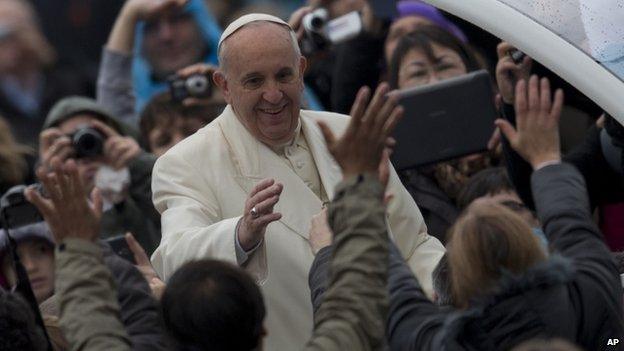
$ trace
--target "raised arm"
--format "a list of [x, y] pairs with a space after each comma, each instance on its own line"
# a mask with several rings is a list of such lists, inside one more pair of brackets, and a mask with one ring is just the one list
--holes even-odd
[[313, 335], [304, 350], [370, 350], [380, 348], [383, 344], [384, 327], [387, 309], [387, 289], [388, 235], [385, 220], [385, 207], [383, 203], [384, 187], [378, 179], [377, 172], [388, 138], [403, 112], [394, 97], [383, 100], [388, 88], [386, 84], [382, 84], [372, 99], [371, 105], [367, 108], [370, 93], [368, 89], [362, 89], [358, 94], [349, 126], [343, 136], [338, 141], [326, 124], [319, 123], [330, 152], [342, 169], [345, 178], [338, 187], [336, 198], [329, 206], [328, 220], [334, 234], [334, 249], [329, 264], [329, 284], [323, 300], [316, 314]]
[[[506, 122], [500, 120], [496, 122], [508, 138], [512, 147], [530, 164], [534, 170], [531, 180], [533, 193], [538, 214], [553, 251], [572, 260], [576, 272], [574, 283], [577, 287], [576, 292], [592, 291], [596, 294], [607, 298], [597, 300], [607, 304], [607, 311], [621, 311], [621, 288], [617, 269], [609, 251], [603, 241], [602, 235], [592, 219], [585, 181], [577, 169], [573, 166], [561, 162], [558, 133], [558, 122], [564, 95], [558, 90], [552, 103], [550, 87], [547, 79], [538, 81], [537, 77], [532, 77], [528, 85], [523, 81], [519, 82], [516, 89], [517, 130]], [[592, 303], [586, 303], [580, 298], [578, 309], [584, 308], [583, 312], [589, 320], [600, 310]], [[621, 324], [621, 313], [618, 318]]]
[[135, 98], [132, 83], [132, 64], [136, 30], [138, 22], [147, 20], [171, 8], [184, 5], [187, 0], [128, 0], [122, 8], [115, 22], [103, 51], [98, 76], [96, 96], [99, 103], [106, 107], [118, 118], [128, 124], [138, 128], [139, 121], [135, 109]]
[[96, 351], [101, 350], [131, 350], [131, 341], [120, 318], [120, 311], [115, 284], [111, 273], [104, 264], [102, 252], [96, 242], [99, 235], [100, 220], [102, 212], [102, 200], [96, 188], [92, 196], [93, 206], [89, 205], [75, 162], [71, 159], [63, 164], [57, 156], [52, 161], [53, 172], [45, 173], [41, 167], [37, 173], [50, 197], [45, 198], [32, 188], [27, 189], [26, 198], [36, 205], [50, 227], [57, 243], [55, 267], [56, 271], [55, 284], [60, 306], [60, 323], [67, 339], [73, 349]]

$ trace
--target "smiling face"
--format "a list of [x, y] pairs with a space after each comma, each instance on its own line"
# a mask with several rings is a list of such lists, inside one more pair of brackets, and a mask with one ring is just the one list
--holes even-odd
[[303, 73], [305, 69], [305, 59], [295, 51], [290, 33], [285, 26], [267, 22], [253, 22], [231, 35], [221, 46], [223, 61], [220, 70], [215, 73], [214, 80], [221, 89], [227, 103], [231, 105], [237, 117], [250, 133], [258, 140], [270, 146], [282, 145], [290, 141], [298, 124], [301, 98], [303, 90]]
[[467, 73], [467, 69], [461, 57], [456, 51], [432, 42], [432, 52], [434, 57], [428, 57], [423, 51], [414, 49], [407, 53], [400, 64], [398, 76], [398, 86], [400, 89], [424, 85], [463, 75]]
[[142, 45], [143, 53], [157, 76], [163, 77], [172, 73], [184, 67], [200, 61], [206, 49], [206, 45], [201, 36], [200, 31], [192, 15], [182, 10], [177, 9], [168, 11], [158, 17], [146, 22], [143, 33], [144, 35], [144, 40]]

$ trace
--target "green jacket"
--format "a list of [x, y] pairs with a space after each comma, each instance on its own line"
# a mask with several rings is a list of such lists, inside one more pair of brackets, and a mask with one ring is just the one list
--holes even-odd
[[[328, 220], [335, 234], [333, 255], [330, 267], [330, 283], [322, 304], [317, 311], [313, 335], [305, 347], [306, 351], [321, 350], [325, 351], [366, 350], [378, 349], [382, 345], [388, 306], [387, 288], [388, 250], [389, 241], [385, 221], [385, 209], [382, 203], [383, 188], [373, 175], [366, 175], [344, 181], [338, 185], [336, 198], [329, 206]], [[103, 262], [101, 249], [97, 244], [70, 238], [58, 246], [56, 254], [56, 288], [61, 308], [60, 322], [72, 350], [105, 351], [132, 350], [128, 335], [120, 320], [114, 280]]]
[[384, 190], [374, 175], [364, 175], [344, 181], [338, 185], [335, 198], [328, 208], [328, 221], [334, 233], [333, 251], [329, 269], [329, 284], [322, 303], [316, 312], [313, 335], [305, 347], [306, 351], [320, 350], [327, 351], [362, 350], [375, 350], [383, 348], [385, 325], [388, 308], [387, 282], [389, 241], [385, 218], [385, 208], [382, 202]]

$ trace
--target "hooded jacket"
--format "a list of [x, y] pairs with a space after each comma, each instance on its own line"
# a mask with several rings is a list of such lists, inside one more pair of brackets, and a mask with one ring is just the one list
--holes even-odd
[[387, 335], [392, 350], [508, 350], [522, 342], [537, 337], [559, 337], [578, 344], [588, 350], [616, 350], [618, 346], [608, 346], [608, 339], [624, 337], [624, 326], [622, 302], [622, 290], [616, 265], [591, 217], [585, 185], [582, 177], [573, 166], [566, 164], [548, 166], [535, 172], [532, 177], [532, 187], [538, 214], [554, 253], [548, 260], [538, 264], [519, 276], [505, 274], [499, 283], [497, 293], [471, 303], [469, 309], [452, 311], [439, 308], [425, 297], [417, 281], [394, 254], [391, 260], [389, 283], [390, 295], [390, 314], [387, 327]]
[[[136, 158], [129, 162], [130, 183], [127, 196], [123, 201], [114, 205], [102, 214], [102, 239], [131, 232], [136, 237], [149, 256], [160, 242], [160, 216], [153, 206], [151, 198], [151, 173], [156, 159], [154, 155], [142, 151]], [[69, 97], [60, 101], [52, 108], [45, 121], [44, 128], [56, 127], [62, 122], [80, 113], [87, 113], [97, 118], [113, 128], [122, 135], [133, 136], [134, 130], [130, 127], [116, 119], [109, 111], [94, 100], [83, 97]]]
[[[144, 22], [139, 22], [136, 27], [136, 33], [134, 47], [134, 58], [132, 68], [132, 77], [136, 100], [135, 109], [138, 113], [143, 107], [152, 96], [167, 89], [166, 82], [155, 80], [152, 68], [142, 53], [142, 46]], [[211, 64], [217, 65], [217, 46], [222, 31], [215, 19], [206, 7], [203, 0], [189, 0], [185, 6], [184, 10], [191, 14], [199, 28], [202, 37], [205, 41], [207, 45], [207, 51], [202, 61]]]
[[[554, 253], [549, 259], [534, 266], [521, 275], [503, 274], [496, 293], [472, 302], [466, 311], [437, 306], [425, 296], [418, 282], [404, 262], [395, 246], [391, 245], [388, 283], [390, 303], [386, 334], [391, 350], [460, 350], [481, 351], [508, 350], [525, 341], [538, 337], [559, 337], [578, 344], [587, 350], [618, 350], [618, 346], [608, 346], [608, 340], [618, 338], [622, 341], [624, 337], [622, 290], [616, 265], [589, 213], [589, 204], [583, 180], [578, 171], [571, 165], [561, 164], [546, 167], [535, 172], [532, 178], [532, 185], [538, 213]], [[322, 302], [327, 276], [327, 269], [332, 246], [320, 250], [310, 270], [309, 280], [313, 306], [315, 312]]]

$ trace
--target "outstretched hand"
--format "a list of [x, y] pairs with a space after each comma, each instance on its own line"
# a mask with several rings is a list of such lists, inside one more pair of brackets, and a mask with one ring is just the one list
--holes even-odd
[[153, 294], [159, 301], [166, 286], [154, 269], [149, 259], [142, 246], [139, 244], [131, 233], [127, 233], [124, 238], [133, 254], [136, 263], [135, 267], [140, 271], [148, 283]]
[[26, 199], [34, 204], [43, 216], [54, 236], [56, 242], [59, 243], [68, 238], [75, 238], [94, 241], [100, 236], [100, 221], [102, 213], [102, 198], [97, 188], [93, 190], [91, 198], [93, 204], [89, 203], [84, 187], [74, 160], [61, 161], [58, 157], [54, 157], [51, 162], [51, 173], [41, 167], [37, 171], [37, 176], [41, 181], [49, 198], [44, 197], [32, 187], [28, 188], [25, 192]]
[[495, 122], [509, 141], [512, 148], [535, 168], [542, 163], [550, 161], [559, 161], [561, 157], [558, 124], [562, 109], [564, 97], [562, 90], [558, 89], [554, 95], [554, 102], [551, 96], [550, 82], [545, 78], [539, 80], [537, 76], [532, 76], [529, 81], [528, 88], [525, 80], [520, 80], [516, 86], [515, 98], [516, 122], [516, 129], [507, 120], [499, 119]]
[[403, 108], [397, 105], [399, 98], [395, 95], [387, 95], [389, 88], [386, 83], [382, 83], [377, 89], [374, 96], [370, 99], [370, 89], [363, 87], [358, 93], [351, 111], [351, 120], [344, 134], [338, 140], [326, 123], [322, 121], [318, 122], [326, 142], [329, 151], [341, 168], [345, 178], [362, 173], [376, 173], [379, 168], [383, 151], [387, 147], [393, 147], [395, 142], [390, 136], [403, 114]]

